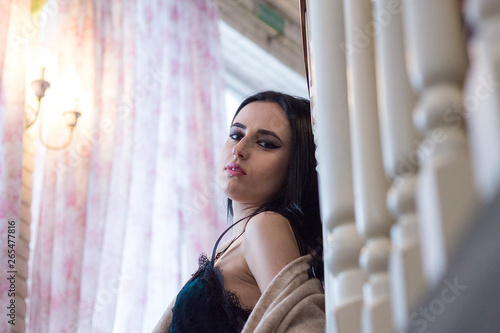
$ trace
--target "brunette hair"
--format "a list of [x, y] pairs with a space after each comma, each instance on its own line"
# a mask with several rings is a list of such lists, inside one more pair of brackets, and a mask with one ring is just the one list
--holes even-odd
[[[272, 91], [263, 91], [247, 97], [238, 108], [233, 118], [232, 123], [241, 110], [247, 105], [254, 102], [270, 102], [278, 104], [284, 112], [288, 120], [291, 131], [291, 144], [290, 159], [288, 165], [287, 176], [283, 184], [274, 197], [260, 206], [246, 218], [252, 217], [264, 211], [270, 211], [278, 213], [288, 219], [296, 237], [301, 255], [311, 254], [313, 258], [312, 273], [323, 282], [323, 251], [322, 228], [320, 217], [318, 187], [318, 179], [316, 170], [315, 147], [311, 122], [310, 102], [306, 99]], [[228, 198], [227, 210], [228, 220], [232, 221], [233, 212], [232, 200]]]

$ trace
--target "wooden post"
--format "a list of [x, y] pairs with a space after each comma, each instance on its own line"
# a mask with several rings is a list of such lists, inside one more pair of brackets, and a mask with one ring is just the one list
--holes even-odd
[[370, 0], [345, 0], [344, 5], [344, 13], [346, 22], [347, 60], [348, 86], [353, 163], [353, 174], [355, 201], [356, 223], [359, 233], [367, 241], [360, 255], [360, 265], [369, 278], [363, 287], [364, 303], [362, 313], [362, 332], [392, 332], [392, 321], [390, 298], [390, 284], [388, 272], [388, 261], [391, 246], [389, 236], [389, 231], [393, 221], [387, 210], [386, 203], [386, 195], [389, 185], [389, 178], [384, 174], [379, 129], [374, 51], [374, 36], [372, 12]]
[[401, 4], [401, 0], [373, 0], [377, 81], [379, 116], [381, 131], [383, 159], [386, 174], [394, 181], [387, 195], [388, 209], [396, 220], [396, 224], [391, 229], [391, 241], [392, 245], [389, 266], [391, 285], [392, 314], [396, 331], [403, 331], [407, 326], [410, 313], [425, 292], [425, 285], [422, 273], [417, 218], [415, 211], [415, 196], [416, 174], [418, 166], [416, 136], [412, 121], [412, 113], [416, 98], [408, 80], [405, 62]]
[[424, 275], [431, 286], [435, 286], [446, 268], [449, 257], [469, 225], [472, 211], [476, 208], [476, 196], [474, 192], [467, 143], [462, 121], [458, 124], [451, 119], [463, 117], [463, 97], [461, 89], [467, 65], [467, 60], [462, 33], [459, 2], [452, 0], [404, 0], [403, 4], [406, 56], [410, 81], [419, 98], [414, 113], [414, 124], [421, 138], [418, 149], [420, 164], [417, 183], [416, 206], [419, 219], [420, 237], [422, 248], [422, 260]]
[[490, 1], [468, 0], [466, 4], [466, 19], [472, 33], [472, 37], [469, 46], [471, 65], [467, 77], [464, 94], [465, 117], [469, 134], [475, 184], [479, 195], [485, 204], [491, 201], [500, 188], [500, 92], [499, 88], [500, 82], [500, 43], [498, 39], [500, 32], [500, 6], [497, 1]]
[[317, 149], [321, 211], [324, 241], [327, 332], [360, 332], [360, 323], [362, 300], [362, 287], [365, 277], [358, 264], [359, 253], [363, 243], [357, 232], [354, 217], [354, 204], [352, 180], [348, 107], [347, 100], [343, 7], [342, 0], [314, 0], [307, 3], [307, 13], [310, 31], [309, 40], [309, 56], [311, 64], [311, 99], [313, 110], [314, 133]]

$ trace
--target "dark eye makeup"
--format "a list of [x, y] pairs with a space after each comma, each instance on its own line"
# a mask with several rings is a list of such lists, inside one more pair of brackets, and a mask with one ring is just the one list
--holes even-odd
[[236, 140], [240, 140], [242, 138], [242, 134], [238, 132], [231, 132], [229, 136], [231, 139]]
[[276, 149], [281, 147], [276, 145], [272, 142], [267, 140], [261, 140], [257, 141], [257, 145], [258, 144], [264, 148], [271, 149]]
[[[272, 141], [268, 140], [261, 139], [255, 142], [263, 148], [268, 149], [276, 149], [282, 147], [273, 143]], [[239, 141], [244, 136], [242, 133], [236, 132], [231, 132], [229, 136], [231, 139]]]

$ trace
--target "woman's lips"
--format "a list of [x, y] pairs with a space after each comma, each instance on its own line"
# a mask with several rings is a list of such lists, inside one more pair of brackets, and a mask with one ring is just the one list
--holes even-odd
[[235, 163], [231, 163], [227, 165], [225, 169], [230, 175], [235, 176], [246, 175], [245, 171], [237, 164]]

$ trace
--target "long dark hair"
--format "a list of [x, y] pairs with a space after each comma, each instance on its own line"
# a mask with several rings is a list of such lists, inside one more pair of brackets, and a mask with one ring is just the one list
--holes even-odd
[[[322, 228], [320, 217], [318, 189], [318, 179], [316, 170], [315, 147], [312, 131], [310, 108], [309, 100], [273, 91], [263, 91], [246, 98], [237, 109], [232, 121], [245, 106], [253, 102], [270, 102], [278, 104], [283, 110], [288, 120], [291, 130], [291, 144], [290, 159], [288, 165], [287, 176], [283, 184], [274, 197], [260, 206], [251, 214], [243, 219], [248, 219], [264, 211], [270, 211], [278, 213], [288, 219], [296, 237], [301, 255], [311, 254], [313, 258], [313, 274], [323, 282], [323, 251]], [[228, 220], [232, 221], [233, 212], [232, 200], [228, 198], [227, 210]]]

